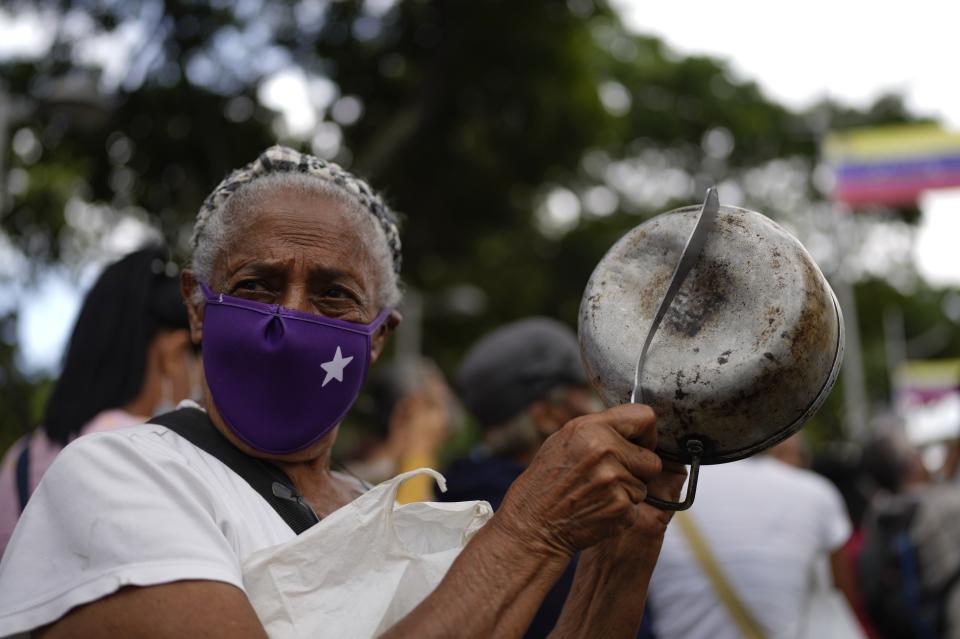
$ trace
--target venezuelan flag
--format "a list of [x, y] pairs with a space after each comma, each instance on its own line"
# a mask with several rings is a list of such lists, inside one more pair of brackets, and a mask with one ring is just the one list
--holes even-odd
[[825, 140], [823, 146], [824, 157], [833, 168], [835, 177], [834, 200], [854, 206], [870, 204], [901, 206], [915, 204], [920, 194], [929, 189], [960, 186], [960, 133], [946, 131], [936, 124], [916, 124], [865, 128], [832, 133]]
[[898, 400], [905, 400], [909, 403], [926, 403], [939, 400], [946, 394], [960, 394], [960, 359], [945, 359], [943, 360], [912, 360], [900, 364], [895, 372], [894, 378]]

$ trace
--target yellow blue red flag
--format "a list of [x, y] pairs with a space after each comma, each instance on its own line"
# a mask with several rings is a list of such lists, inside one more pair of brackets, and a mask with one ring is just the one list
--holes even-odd
[[924, 190], [960, 186], [960, 132], [948, 131], [935, 124], [910, 124], [856, 129], [832, 133], [824, 140], [823, 155], [834, 171], [835, 181], [833, 200], [853, 206], [876, 204], [898, 206], [913, 205]]

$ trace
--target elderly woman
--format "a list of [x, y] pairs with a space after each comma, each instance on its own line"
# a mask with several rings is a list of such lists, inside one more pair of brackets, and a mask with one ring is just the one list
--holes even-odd
[[[330, 469], [330, 454], [339, 423], [354, 401], [370, 364], [377, 359], [401, 317], [397, 314], [400, 243], [394, 215], [367, 185], [333, 164], [275, 146], [250, 165], [228, 177], [207, 199], [196, 221], [192, 270], [183, 271], [181, 285], [188, 307], [193, 341], [202, 345], [205, 375], [202, 420], [245, 459], [261, 460], [289, 485], [292, 495], [316, 520], [349, 503], [362, 487]], [[82, 438], [64, 450], [32, 498], [0, 564], [0, 635], [41, 628], [38, 636], [263, 637], [264, 631], [243, 591], [240, 563], [255, 551], [290, 540], [295, 534], [273, 508], [227, 465], [163, 425], [147, 424]], [[573, 553], [583, 550], [573, 589], [556, 631], [563, 636], [633, 636], [641, 616], [647, 585], [670, 516], [643, 503], [647, 492], [673, 498], [683, 482], [682, 468], [663, 469], [655, 448], [654, 416], [647, 406], [627, 405], [573, 420], [549, 439], [507, 495], [496, 515], [468, 544], [437, 589], [386, 636], [519, 637]]]

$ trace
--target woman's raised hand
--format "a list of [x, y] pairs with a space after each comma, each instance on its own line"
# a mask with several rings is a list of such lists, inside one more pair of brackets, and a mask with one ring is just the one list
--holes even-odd
[[662, 535], [670, 518], [667, 514], [643, 502], [650, 488], [659, 497], [676, 498], [686, 473], [674, 464], [665, 473], [659, 456], [653, 452], [657, 439], [654, 413], [647, 405], [627, 404], [571, 420], [545, 442], [528, 468], [514, 484], [506, 496], [494, 522], [537, 553], [570, 555], [628, 530], [631, 536], [658, 538]]

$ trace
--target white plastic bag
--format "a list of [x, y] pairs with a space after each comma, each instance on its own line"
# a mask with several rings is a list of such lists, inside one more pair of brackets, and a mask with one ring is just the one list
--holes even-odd
[[250, 555], [243, 565], [244, 589], [271, 639], [332, 637], [345, 638], [370, 638], [381, 634], [415, 608], [437, 586], [470, 537], [490, 519], [493, 510], [486, 501], [446, 503], [422, 502], [398, 506], [394, 503], [399, 485], [408, 478], [426, 473], [434, 477], [443, 492], [447, 489], [442, 474], [423, 467], [383, 482], [291, 541]]

